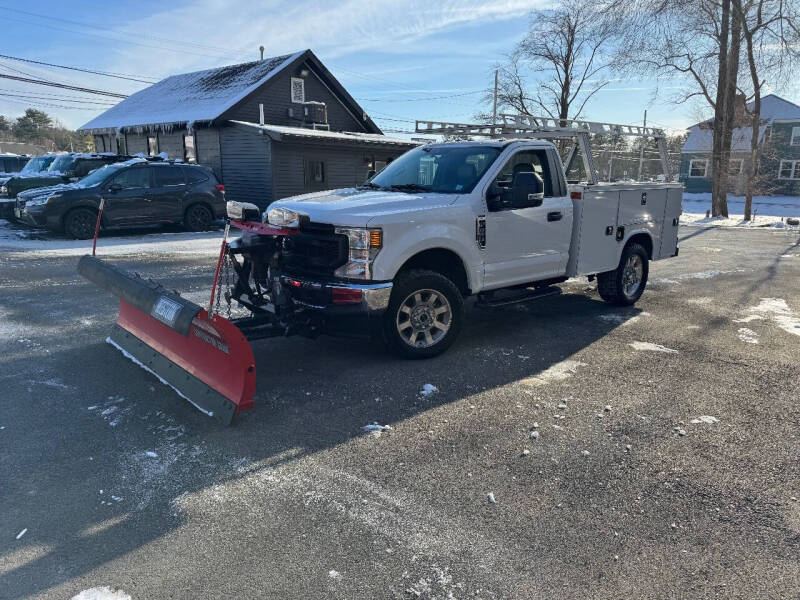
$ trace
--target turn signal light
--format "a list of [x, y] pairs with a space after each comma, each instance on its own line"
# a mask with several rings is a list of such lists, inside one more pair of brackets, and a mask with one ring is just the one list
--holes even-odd
[[369, 248], [382, 248], [382, 230], [378, 229], [373, 229], [369, 231]]
[[570, 195], [570, 198], [574, 200], [578, 200], [582, 198], [582, 193], [573, 191]]

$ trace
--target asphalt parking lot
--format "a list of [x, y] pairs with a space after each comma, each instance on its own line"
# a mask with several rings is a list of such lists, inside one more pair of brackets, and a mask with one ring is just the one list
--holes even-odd
[[[328, 338], [255, 341], [258, 373], [257, 407], [226, 428], [209, 419], [104, 343], [116, 315], [116, 301], [75, 274], [76, 254], [0, 247], [0, 598], [66, 598], [98, 586], [120, 589], [135, 599], [168, 598], [800, 598], [800, 235], [796, 232], [682, 228], [679, 258], [652, 264], [648, 289], [636, 308], [607, 307], [586, 280], [564, 283], [564, 296], [491, 311], [470, 307], [464, 334], [448, 354], [429, 361], [403, 362], [374, 344]], [[200, 299], [208, 292], [215, 254], [211, 243], [206, 251], [117, 254], [112, 260]], [[364, 424], [391, 425], [379, 434], [363, 432]], [[427, 383], [439, 390], [428, 395], [419, 393]]]

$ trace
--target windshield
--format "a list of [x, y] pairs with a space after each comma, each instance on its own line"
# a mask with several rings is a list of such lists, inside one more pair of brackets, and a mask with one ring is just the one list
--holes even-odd
[[503, 148], [481, 145], [471, 146], [459, 145], [416, 148], [406, 153], [394, 161], [369, 181], [368, 186], [409, 192], [422, 191], [463, 194], [471, 192], [486, 171], [500, 153]]
[[36, 173], [45, 170], [53, 161], [55, 157], [51, 156], [38, 156], [30, 159], [21, 171], [23, 173]]
[[95, 170], [79, 181], [81, 187], [93, 187], [101, 184], [109, 177], [122, 167], [127, 166], [123, 163], [113, 163], [115, 164], [106, 165]]
[[55, 172], [64, 173], [69, 170], [72, 166], [75, 160], [74, 156], [68, 154], [59, 156], [55, 159], [47, 170], [50, 172]]

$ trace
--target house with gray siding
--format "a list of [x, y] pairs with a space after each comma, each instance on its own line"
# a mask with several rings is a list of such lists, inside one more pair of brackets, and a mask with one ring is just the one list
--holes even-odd
[[228, 199], [251, 202], [263, 208], [274, 200], [303, 193], [356, 185], [364, 181], [369, 171], [379, 169], [419, 143], [385, 136], [377, 126], [310, 49], [296, 53], [230, 66], [171, 76], [130, 96], [78, 129], [92, 134], [96, 150], [129, 154], [165, 154], [170, 158], [208, 165], [225, 186]]
[[[800, 106], [770, 93], [762, 99], [761, 118], [758, 135], [761, 156], [756, 169], [757, 194], [800, 195]], [[712, 186], [711, 161], [713, 119], [693, 125], [689, 130], [688, 136], [681, 150], [680, 179], [684, 184], [687, 192], [711, 192]], [[743, 99], [735, 114], [729, 165], [729, 192], [740, 195], [745, 194], [746, 174], [751, 158], [752, 125], [748, 113], [753, 107], [752, 103], [745, 105]]]

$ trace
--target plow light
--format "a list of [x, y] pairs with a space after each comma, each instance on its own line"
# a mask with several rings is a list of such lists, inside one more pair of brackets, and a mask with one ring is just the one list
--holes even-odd
[[256, 221], [260, 220], [260, 210], [256, 205], [249, 203], [245, 203], [232, 201], [228, 201], [226, 205], [226, 210], [227, 216], [231, 219], [242, 221]]

